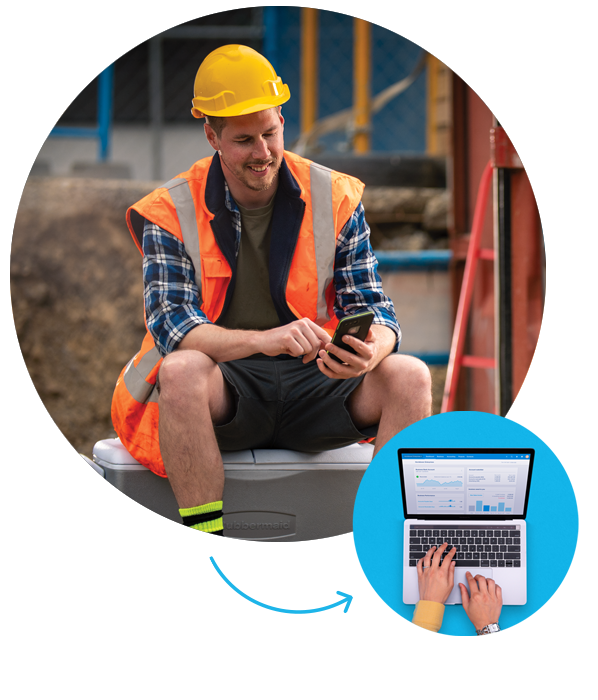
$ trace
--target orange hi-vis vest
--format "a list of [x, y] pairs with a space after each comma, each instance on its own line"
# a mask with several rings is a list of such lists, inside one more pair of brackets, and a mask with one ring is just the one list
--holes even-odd
[[[272, 299], [282, 325], [307, 316], [332, 335], [339, 321], [334, 312], [335, 290], [333, 277], [337, 237], [361, 200], [364, 184], [352, 177], [333, 171], [286, 151], [280, 171], [272, 218], [269, 268]], [[194, 267], [201, 311], [215, 324], [226, 310], [234, 291], [236, 268], [236, 237], [230, 213], [225, 205], [225, 184], [219, 157], [215, 156], [197, 161], [191, 168], [151, 193], [131, 207], [127, 213], [127, 223], [138, 249], [142, 252], [143, 227], [146, 221], [152, 222], [177, 237], [183, 243]], [[159, 448], [158, 431], [159, 414], [156, 381], [162, 358], [149, 331], [139, 351], [122, 371], [117, 382], [112, 403], [112, 419], [114, 427], [123, 444], [134, 458], [161, 476], [166, 476]]]

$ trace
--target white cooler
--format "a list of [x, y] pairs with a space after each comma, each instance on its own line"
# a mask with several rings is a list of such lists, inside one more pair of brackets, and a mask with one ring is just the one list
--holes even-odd
[[[372, 459], [373, 446], [356, 444], [345, 448], [314, 454], [283, 450], [269, 450], [261, 449], [223, 453], [225, 479], [224, 498], [224, 536], [252, 540], [277, 541], [301, 541], [333, 536], [351, 532], [354, 501], [363, 474]], [[182, 523], [171, 487], [167, 479], [159, 477], [133, 459], [118, 439], [104, 439], [94, 445], [92, 467], [123, 493], [147, 508], [167, 518]]]

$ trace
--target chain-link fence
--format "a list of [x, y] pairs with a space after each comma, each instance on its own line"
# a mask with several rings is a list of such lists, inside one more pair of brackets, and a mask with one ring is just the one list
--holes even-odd
[[[321, 119], [351, 107], [353, 103], [353, 17], [322, 10], [319, 14], [318, 87], [318, 118]], [[406, 151], [421, 152], [425, 151], [426, 111], [426, 87], [425, 74], [421, 74], [412, 86], [372, 117], [371, 147], [373, 151]], [[372, 97], [409, 75], [416, 66], [422, 52], [420, 48], [404, 38], [377, 25], [372, 25], [371, 74], [371, 93]], [[280, 39], [286, 49], [280, 53], [280, 71], [297, 98], [285, 111], [289, 117], [287, 136], [294, 140], [299, 133], [300, 85], [300, 8], [285, 8], [283, 28]], [[323, 144], [332, 150], [346, 150], [350, 148], [346, 132], [340, 131], [323, 139]]]
[[[115, 127], [157, 125], [161, 128], [198, 124], [190, 114], [194, 77], [200, 63], [209, 52], [226, 43], [244, 43], [266, 54], [290, 89], [292, 98], [284, 107], [287, 145], [291, 145], [299, 136], [301, 99], [301, 7], [270, 6], [261, 8], [244, 8], [202, 17], [171, 29], [133, 48], [114, 63], [113, 123]], [[318, 119], [351, 107], [353, 102], [353, 17], [321, 10], [318, 14]], [[426, 144], [426, 80], [424, 70], [409, 88], [391, 101], [372, 118], [371, 147], [373, 151], [424, 152]], [[372, 52], [371, 93], [373, 97], [412, 72], [422, 52], [419, 47], [400, 36], [381, 27], [372, 25]], [[97, 110], [97, 79], [91, 82], [68, 108], [59, 122], [60, 126], [93, 124]], [[320, 145], [327, 150], [348, 150], [347, 132], [340, 131], [323, 138]]]

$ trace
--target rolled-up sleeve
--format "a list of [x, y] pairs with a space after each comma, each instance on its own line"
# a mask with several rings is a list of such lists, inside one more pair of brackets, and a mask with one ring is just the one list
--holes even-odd
[[336, 293], [335, 312], [339, 318], [367, 310], [374, 312], [374, 323], [387, 326], [395, 332], [397, 339], [393, 352], [398, 350], [401, 339], [401, 330], [397, 320], [392, 300], [384, 294], [380, 277], [377, 271], [378, 263], [370, 244], [370, 230], [365, 219], [364, 206], [360, 203], [338, 236], [336, 249], [334, 278]]
[[195, 270], [192, 262], [186, 253], [183, 244], [173, 235], [151, 222], [145, 222], [143, 238], [143, 271], [145, 315], [148, 329], [153, 337], [160, 354], [164, 356], [173, 351], [189, 331], [196, 326], [210, 322], [200, 308], [198, 290], [195, 280]]
[[415, 607], [414, 614], [412, 620], [413, 624], [424, 628], [434, 632], [438, 632], [442, 625], [445, 606], [441, 603], [430, 601], [420, 600]]

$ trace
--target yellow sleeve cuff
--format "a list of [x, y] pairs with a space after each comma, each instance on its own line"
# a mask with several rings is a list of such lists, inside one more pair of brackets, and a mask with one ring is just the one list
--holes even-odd
[[412, 621], [414, 624], [434, 632], [438, 632], [441, 628], [445, 606], [441, 603], [423, 600], [418, 602], [415, 608], [414, 615]]

